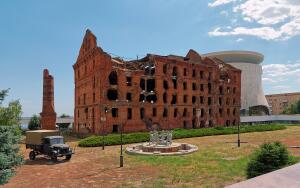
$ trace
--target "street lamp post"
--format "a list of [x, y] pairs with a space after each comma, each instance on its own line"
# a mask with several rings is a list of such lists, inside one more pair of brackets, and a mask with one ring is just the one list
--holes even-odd
[[238, 137], [237, 144], [238, 142], [238, 147], [240, 147], [240, 124], [238, 122]]

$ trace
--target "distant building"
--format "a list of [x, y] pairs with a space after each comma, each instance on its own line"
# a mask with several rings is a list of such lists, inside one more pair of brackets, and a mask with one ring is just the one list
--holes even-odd
[[215, 58], [202, 57], [196, 52], [191, 49], [185, 57], [171, 55], [165, 56], [149, 54], [142, 59], [130, 61], [125, 61], [119, 58], [114, 58], [97, 46], [96, 37], [87, 29], [76, 63], [72, 66], [74, 67], [75, 91], [74, 130], [83, 133], [94, 133], [96, 134], [118, 132], [122, 126], [124, 132], [146, 131], [150, 129], [153, 124], [163, 129], [184, 128], [193, 128], [212, 127], [218, 125], [222, 126], [237, 125], [240, 119], [239, 118], [241, 83], [241, 71], [238, 69]]
[[277, 115], [282, 113], [284, 109], [291, 105], [299, 100], [300, 100], [300, 92], [296, 92], [294, 93], [290, 93], [274, 94], [266, 95], [267, 100], [270, 106], [271, 112], [271, 114]]
[[242, 70], [241, 81], [241, 116], [269, 115], [269, 107], [263, 91], [262, 82], [262, 69], [261, 65], [260, 65], [264, 58], [262, 54], [256, 52], [248, 51], [222, 51], [220, 52], [216, 52], [212, 53], [204, 54], [204, 56], [212, 58], [213, 57], [217, 58], [234, 67]]

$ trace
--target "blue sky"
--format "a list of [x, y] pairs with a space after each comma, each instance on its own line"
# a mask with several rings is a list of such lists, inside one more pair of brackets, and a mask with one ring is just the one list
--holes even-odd
[[263, 82], [265, 93], [295, 92], [300, 90], [300, 55], [299, 51], [300, 37], [300, 2], [296, 0], [267, 0], [187, 0], [183, 1], [175, 0], [153, 0], [143, 1], [137, 0], [91, 1], [61, 1], [57, 0], [47, 1], [30, 0], [24, 1], [2, 0], [0, 6], [0, 89], [11, 88], [8, 100], [19, 99], [23, 106], [23, 115], [28, 116], [41, 112], [42, 94], [42, 73], [44, 68], [48, 68], [55, 80], [55, 105], [58, 115], [65, 113], [73, 115], [73, 101], [74, 85], [72, 65], [75, 63], [85, 30], [89, 28], [97, 36], [98, 44], [106, 51], [128, 59], [134, 59], [137, 55], [141, 57], [148, 53], [185, 55], [189, 49], [194, 49], [201, 54], [224, 50], [251, 50], [260, 52], [265, 55]]

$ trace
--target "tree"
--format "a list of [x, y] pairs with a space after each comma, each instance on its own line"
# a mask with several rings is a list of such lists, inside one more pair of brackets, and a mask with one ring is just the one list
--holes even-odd
[[64, 113], [59, 117], [62, 118], [67, 118], [71, 117], [71, 116]]
[[30, 120], [28, 126], [29, 129], [32, 130], [36, 130], [40, 128], [40, 116], [36, 115], [33, 115]]
[[19, 100], [10, 102], [7, 107], [1, 106], [3, 101], [8, 94], [8, 90], [2, 90], [0, 93], [0, 185], [6, 183], [10, 177], [14, 175], [14, 168], [19, 165], [23, 163], [23, 157], [19, 151], [19, 144], [21, 136], [20, 122], [22, 111]]
[[282, 114], [300, 114], [300, 100], [298, 100], [298, 101], [292, 104], [288, 107], [283, 110]]

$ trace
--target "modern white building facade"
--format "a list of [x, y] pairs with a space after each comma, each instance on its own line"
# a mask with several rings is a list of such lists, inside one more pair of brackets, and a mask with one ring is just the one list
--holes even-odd
[[217, 52], [205, 54], [203, 55], [211, 58], [215, 57], [241, 70], [242, 70], [241, 81], [241, 116], [256, 115], [269, 115], [269, 106], [264, 94], [262, 86], [262, 68], [260, 64], [264, 61], [264, 56], [261, 54], [256, 52], [248, 51], [220, 51], [222, 52]]

